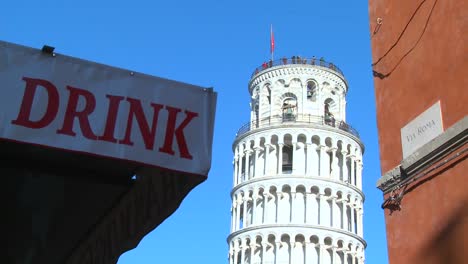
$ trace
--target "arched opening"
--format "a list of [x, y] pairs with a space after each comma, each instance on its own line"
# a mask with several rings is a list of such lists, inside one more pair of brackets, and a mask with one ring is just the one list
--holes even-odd
[[276, 135], [272, 135], [269, 140], [268, 139], [266, 143], [270, 143], [270, 147], [266, 147], [265, 149], [266, 153], [265, 164], [265, 174], [268, 175], [276, 174], [281, 173], [277, 171], [278, 169], [278, 159], [279, 155], [278, 150], [278, 136]]
[[[239, 207], [240, 207], [239, 224], [239, 229], [241, 229], [245, 227], [245, 223], [244, 206], [246, 204], [242, 203], [241, 203]], [[240, 200], [243, 201], [246, 196], [244, 195], [247, 195], [242, 192], [240, 194]]]
[[255, 218], [253, 224], [257, 225], [259, 224], [263, 224], [264, 222], [263, 216], [264, 216], [265, 205], [266, 205], [265, 201], [265, 197], [264, 188], [262, 187], [260, 187], [258, 191], [258, 194], [256, 203], [256, 207], [254, 208], [255, 214]]
[[351, 208], [348, 206], [346, 206], [346, 210], [347, 222], [347, 231], [350, 231], [351, 233], [351, 224], [352, 226], [351, 219]]
[[313, 81], [311, 80], [307, 82], [307, 100], [313, 102], [317, 101], [316, 100], [317, 88], [317, 84]]
[[256, 158], [255, 165], [255, 170], [254, 177], [261, 177], [265, 175], [266, 171], [265, 172], [266, 161], [267, 155], [269, 151], [268, 148], [265, 147], [265, 143], [266, 141], [264, 137], [261, 137], [260, 139], [259, 146], [260, 148], [259, 155], [254, 157]]
[[[344, 203], [342, 202], [338, 204], [339, 218], [340, 219], [337, 219], [339, 223], [338, 226], [338, 228], [344, 229], [343, 217], [345, 212]], [[338, 201], [342, 200], [343, 196], [342, 192], [340, 191], [338, 191], [337, 194], [337, 199]]]
[[288, 134], [284, 136], [284, 145], [282, 149], [282, 173], [284, 174], [288, 174], [292, 173], [293, 161], [293, 155], [292, 136]]
[[291, 263], [304, 264], [305, 258], [305, 239], [303, 235], [296, 235], [295, 240], [295, 242], [291, 252]]
[[356, 209], [353, 210], [354, 216], [354, 224], [353, 222], [354, 226], [354, 232], [355, 234], [359, 233], [357, 232], [358, 230], [357, 219], [358, 221], [357, 216], [358, 218], [357, 211]]
[[254, 161], [255, 156], [253, 155], [253, 151], [255, 143], [252, 139], [251, 141], [247, 142], [246, 145], [248, 151], [245, 153], [246, 157], [248, 157], [248, 163], [246, 159], [246, 165], [245, 180], [250, 180], [252, 177], [254, 173], [253, 168], [254, 170], [255, 159]]
[[297, 142], [294, 151], [294, 158], [293, 162], [294, 166], [294, 173], [297, 174], [306, 174], [307, 167], [310, 167], [308, 160], [312, 157], [307, 157], [307, 137], [303, 134], [301, 134], [297, 136]]
[[308, 209], [306, 213], [308, 214], [307, 217], [308, 221], [311, 221], [311, 225], [312, 224], [316, 225], [320, 223], [321, 216], [322, 212], [321, 213], [320, 197], [319, 195], [320, 191], [318, 187], [317, 186], [313, 186], [312, 188], [311, 186], [311, 194], [313, 194], [310, 201], [310, 210]]
[[[333, 156], [333, 152], [331, 151], [326, 151], [328, 152], [324, 153], [326, 163], [328, 163], [324, 165], [326, 166], [323, 177], [324, 176], [331, 176], [332, 168]], [[333, 142], [331, 138], [329, 136], [327, 139], [326, 137], [325, 143], [329, 150], [333, 147]]]
[[330, 237], [326, 237], [324, 240], [324, 244], [325, 244], [327, 248], [324, 252], [324, 259], [323, 257], [324, 263], [334, 263], [333, 260], [333, 254], [332, 245], [333, 241]]
[[345, 264], [347, 259], [346, 258], [346, 249], [343, 241], [341, 240], [339, 240], [337, 244], [338, 250], [337, 248], [337, 253], [338, 261], [335, 263], [340, 263]]
[[338, 179], [341, 181], [345, 181], [345, 177], [343, 167], [346, 166], [346, 157], [343, 153], [343, 143], [340, 139], [337, 143], [338, 149], [336, 155], [338, 167]]
[[319, 261], [320, 249], [319, 244], [319, 240], [318, 236], [314, 235], [310, 237], [310, 242], [307, 246], [307, 251], [306, 256], [310, 262], [307, 263], [312, 263], [317, 264]]
[[261, 263], [262, 257], [263, 259], [262, 250], [262, 238], [261, 236], [257, 236], [255, 242], [255, 249], [253, 253], [253, 258], [251, 263]]
[[285, 98], [287, 99], [283, 100], [282, 107], [283, 119], [284, 121], [295, 120], [295, 118], [297, 103], [295, 99], [293, 98]]
[[282, 173], [284, 174], [288, 174], [292, 173], [292, 167], [293, 151], [293, 147], [289, 145], [285, 145], [283, 146], [283, 150]]
[[268, 192], [268, 194], [266, 200], [264, 215], [264, 223], [276, 223], [276, 218], [277, 198], [276, 200], [277, 194], [277, 190], [275, 186], [271, 186]]
[[242, 263], [251, 263], [251, 258], [250, 260], [251, 254], [251, 249], [250, 244], [251, 246], [251, 242], [250, 238], [246, 238], [245, 245], [246, 247], [244, 257], [244, 262]]
[[268, 237], [267, 242], [268, 242], [266, 246], [265, 255], [264, 259], [265, 263], [274, 263], [275, 259], [275, 236], [271, 234]]
[[285, 234], [284, 233], [281, 237], [281, 242], [278, 250], [277, 259], [277, 263], [290, 263], [290, 239], [289, 235]]
[[254, 108], [255, 122], [254, 120], [255, 128], [257, 128], [259, 127], [259, 97], [257, 96], [254, 100], [253, 102]]
[[334, 100], [330, 98], [327, 98], [324, 102], [324, 120], [325, 124], [332, 126], [335, 126], [335, 118], [334, 114], [336, 111], [337, 106]]
[[333, 203], [331, 199], [328, 199], [332, 196], [332, 192], [330, 188], [326, 188], [324, 192], [325, 196], [327, 197], [326, 201], [326, 205], [324, 209], [324, 213], [327, 213], [324, 216], [325, 221], [323, 222], [325, 223], [331, 227], [333, 226]]
[[306, 191], [305, 187], [302, 185], [300, 185], [296, 187], [296, 194], [294, 195], [292, 207], [292, 222], [295, 223], [305, 223], [305, 219], [306, 215], [305, 216], [306, 210], [306, 194], [305, 196]]
[[282, 115], [283, 121], [294, 121], [296, 117], [297, 109], [297, 100], [294, 95], [294, 97], [287, 97], [283, 99], [281, 108], [282, 110]]
[[283, 185], [281, 190], [281, 194], [279, 198], [278, 199], [278, 223], [290, 223], [291, 219], [291, 187], [288, 185]]
[[319, 176], [320, 172], [321, 159], [320, 150], [319, 145], [320, 147], [320, 137], [316, 135], [315, 134], [312, 138], [312, 146], [311, 157], [307, 159], [307, 164], [312, 167], [311, 168], [310, 172], [312, 176]]
[[252, 225], [253, 221], [253, 209], [254, 211], [253, 204], [253, 199], [251, 199], [249, 198], [253, 198], [252, 193], [252, 191], [248, 191], [247, 194], [247, 196], [249, 199], [247, 202], [247, 210], [246, 214], [247, 214], [245, 222], [245, 227]]

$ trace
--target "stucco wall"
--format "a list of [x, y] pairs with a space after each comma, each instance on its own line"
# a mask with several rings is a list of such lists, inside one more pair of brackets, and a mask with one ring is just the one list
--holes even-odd
[[[400, 129], [440, 99], [444, 129], [449, 127], [468, 114], [468, 79], [466, 75], [468, 71], [468, 44], [467, 26], [468, 22], [466, 18], [468, 1], [453, 1], [425, 0], [415, 1], [397, 0], [393, 1], [369, 0], [370, 30], [372, 46], [372, 62], [376, 63], [373, 68], [381, 78], [375, 76], [374, 81], [375, 88], [382, 175], [399, 164], [402, 159], [402, 151], [400, 135]], [[379, 17], [381, 21], [381, 25], [376, 24]]]
[[[400, 129], [439, 100], [444, 130], [450, 127], [468, 114], [468, 69], [467, 26], [468, 22], [466, 18], [468, 2], [459, 0], [448, 1], [430, 0], [407, 1], [403, 0], [388, 1], [378, 0], [369, 0], [370, 35], [372, 44], [374, 78], [379, 136], [381, 171], [384, 174], [400, 164], [403, 158]], [[385, 213], [389, 260], [389, 264], [422, 263], [464, 263], [462, 257], [467, 253], [468, 221], [468, 196], [464, 187], [468, 179], [466, 155], [423, 177], [411, 186], [401, 202], [401, 210], [391, 213], [386, 208]]]
[[[464, 248], [463, 240], [452, 240], [457, 238], [468, 237], [468, 231], [466, 223], [468, 222], [468, 194], [463, 187], [468, 179], [466, 172], [468, 171], [468, 164], [465, 159], [459, 158], [443, 166], [410, 185], [405, 193], [401, 202], [401, 210], [392, 212], [385, 210], [389, 261], [390, 264], [421, 263], [427, 263], [432, 260], [428, 263], [465, 263], [463, 262], [440, 262], [434, 261], [445, 255], [452, 255], [458, 251], [452, 247], [456, 246]], [[440, 240], [452, 241], [441, 244]], [[453, 228], [452, 232], [444, 231]], [[460, 236], [454, 236], [450, 233], [458, 234]]]

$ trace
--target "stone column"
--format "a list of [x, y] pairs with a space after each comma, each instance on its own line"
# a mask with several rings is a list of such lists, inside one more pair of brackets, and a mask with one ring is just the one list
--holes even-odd
[[343, 229], [347, 231], [348, 231], [348, 226], [347, 209], [347, 202], [343, 197], [342, 201], [343, 205], [343, 215], [342, 213], [343, 219]]
[[243, 173], [245, 174], [245, 168], [243, 172], [242, 170], [243, 165], [244, 167], [243, 163], [243, 159], [244, 155], [245, 154], [241, 153], [239, 155], [239, 164], [237, 184], [239, 184], [243, 182]]
[[[275, 148], [273, 145], [269, 144], [265, 144], [265, 171], [264, 175], [266, 175], [270, 172], [268, 171], [273, 163], [272, 163], [271, 159], [272, 159], [270, 151], [273, 149], [274, 152]], [[274, 169], [273, 171], [275, 171]], [[276, 170], [276, 167], [275, 168]]]
[[266, 260], [265, 262], [266, 256], [265, 258], [266, 254], [266, 250], [268, 245], [268, 241], [263, 241], [263, 238], [262, 240], [262, 249], [261, 264], [266, 264]]
[[255, 158], [253, 164], [253, 173], [252, 178], [258, 177], [260, 173], [258, 170], [258, 165], [259, 153], [262, 149], [261, 147], [257, 146], [255, 147], [254, 148], [254, 156]]
[[332, 263], [338, 263], [337, 258], [336, 260], [337, 256], [336, 247], [332, 247]]
[[306, 223], [308, 224], [312, 224], [317, 225], [319, 221], [317, 219], [319, 218], [317, 217], [318, 211], [316, 210], [318, 207], [316, 194], [311, 193], [307, 193], [306, 196]]
[[328, 151], [331, 152], [331, 159], [332, 157], [331, 164], [331, 171], [330, 175], [332, 179], [337, 180], [339, 179], [339, 168], [338, 159], [336, 154], [337, 152], [337, 148], [332, 148]]
[[351, 209], [351, 231], [352, 233], [356, 233], [355, 226], [355, 208], [353, 204], [352, 203], [350, 207]]
[[248, 193], [246, 193], [245, 195], [244, 193], [243, 202], [243, 228], [247, 227], [246, 226], [247, 220], [247, 213], [248, 197]]
[[336, 228], [339, 228], [340, 217], [339, 212], [339, 208], [337, 204], [337, 198], [338, 197], [334, 196], [331, 198], [332, 202], [332, 226]]
[[347, 225], [346, 224], [346, 203], [343, 197], [341, 200], [340, 198], [341, 208], [341, 224], [340, 228], [344, 230], [346, 230]]
[[307, 241], [307, 237], [306, 240], [304, 242], [304, 262], [307, 264], [307, 263], [311, 263], [312, 260], [308, 259], [310, 258], [309, 254], [310, 248], [310, 242]]
[[264, 155], [263, 162], [263, 172], [261, 172], [261, 176], [265, 176], [268, 172], [268, 167], [270, 163], [270, 144], [266, 143], [265, 142], [265, 146], [263, 148]]
[[250, 155], [251, 151], [252, 150], [249, 149], [245, 150], [246, 161], [244, 162], [246, 162], [245, 167], [245, 174], [244, 178], [245, 180], [249, 180], [250, 178]]
[[284, 144], [282, 143], [277, 144], [279, 145], [278, 150], [278, 160], [277, 167], [278, 165], [277, 174], [282, 174], [282, 152]]
[[241, 264], [246, 264], [245, 261], [245, 251], [247, 246], [245, 240], [242, 241], [241, 250]]
[[265, 154], [262, 156], [266, 157], [263, 159], [263, 171], [262, 176], [265, 176], [268, 172], [268, 165], [270, 162], [269, 157], [270, 159], [270, 144], [266, 143], [265, 142], [265, 146], [263, 148]]
[[363, 235], [363, 209], [361, 206], [358, 210], [358, 235], [362, 237]]
[[234, 200], [232, 204], [231, 211], [231, 233], [235, 231], [236, 219], [236, 201]]
[[324, 212], [324, 208], [328, 207], [328, 204], [326, 200], [326, 196], [324, 194], [320, 194], [319, 198], [320, 200], [320, 207], [319, 205], [320, 214], [319, 225], [324, 225], [329, 226], [329, 221], [327, 221], [328, 216], [329, 218], [329, 213], [327, 216]]
[[352, 185], [356, 186], [355, 178], [355, 174], [354, 170], [355, 166], [355, 156], [353, 155], [351, 156], [350, 157], [350, 181], [349, 181]]
[[[276, 193], [276, 209], [275, 214], [276, 212], [275, 218], [275, 222], [273, 223], [280, 223], [279, 218], [280, 220], [279, 214], [281, 213], [279, 212], [280, 206], [280, 201], [281, 201], [283, 197], [283, 193], [282, 192], [277, 190]], [[284, 211], [283, 213], [285, 213]]]
[[356, 166], [356, 174], [357, 174], [356, 178], [357, 182], [356, 183], [356, 187], [362, 190], [362, 169], [363, 165], [361, 160], [358, 160]]
[[347, 162], [348, 152], [344, 151], [341, 152], [342, 154], [343, 159], [342, 164], [342, 181], [344, 182], [348, 182], [348, 184], [352, 184], [348, 181], [348, 171]]
[[252, 225], [256, 224], [256, 209], [257, 205], [258, 193], [257, 195], [258, 190], [255, 190], [253, 195], [252, 204], [252, 208], [251, 212], [252, 216], [252, 220], [250, 224]]
[[262, 224], [268, 223], [267, 222], [267, 220], [266, 222], [268, 216], [267, 213], [267, 204], [270, 193], [268, 192], [270, 191], [264, 190], [263, 197], [263, 215], [262, 219], [263, 217]]
[[239, 197], [238, 195], [237, 199], [236, 214], [236, 229], [235, 229], [236, 231], [240, 229], [240, 218], [241, 214], [240, 209], [241, 209], [242, 197]]
[[233, 252], [234, 252], [233, 260], [234, 264], [237, 264], [238, 262], [238, 251], [239, 251], [237, 247], [235, 247]]
[[319, 249], [318, 253], [319, 253], [318, 255], [319, 263], [324, 263], [324, 246], [321, 244], [319, 244]]
[[319, 148], [320, 154], [319, 152], [320, 160], [320, 176], [323, 177], [328, 177], [330, 173], [329, 168], [329, 157], [327, 152], [326, 151], [326, 146], [319, 146]]
[[233, 179], [234, 177], [233, 182], [234, 186], [235, 186], [239, 183], [237, 182], [238, 174], [238, 158], [237, 154], [234, 158], [234, 172]]
[[291, 164], [291, 172], [292, 174], [296, 174], [297, 172], [297, 168], [299, 164], [298, 165], [296, 161], [295, 163], [295, 159], [297, 159], [297, 142], [292, 142], [291, 144], [292, 149], [291, 153], [292, 155]]
[[306, 154], [305, 161], [306, 171], [306, 175], [309, 176], [312, 174], [312, 144], [310, 143], [306, 143]]
[[307, 192], [307, 189], [304, 195], [305, 200], [304, 204], [305, 222], [306, 224], [310, 224], [311, 223], [311, 219], [309, 219], [310, 217], [308, 212], [311, 210], [310, 200], [311, 198], [311, 194]]
[[250, 241], [250, 263], [248, 264], [252, 264], [253, 260], [254, 253], [256, 248], [256, 242]]
[[[293, 215], [298, 214], [294, 208], [296, 207], [297, 192], [293, 191], [295, 190], [290, 190], [292, 191], [288, 194], [289, 196], [289, 210], [290, 208], [289, 221], [291, 223], [300, 223], [297, 218]], [[303, 216], [302, 218], [304, 218]], [[304, 209], [305, 211], [305, 208]]]

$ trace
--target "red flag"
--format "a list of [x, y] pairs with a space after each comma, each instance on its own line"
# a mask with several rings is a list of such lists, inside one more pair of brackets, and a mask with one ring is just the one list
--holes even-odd
[[275, 44], [274, 40], [274, 36], [272, 26], [271, 24], [270, 40], [270, 51], [272, 55], [274, 52]]

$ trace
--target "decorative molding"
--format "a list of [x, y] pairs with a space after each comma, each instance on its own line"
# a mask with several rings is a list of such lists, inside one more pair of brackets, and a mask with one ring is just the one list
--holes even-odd
[[387, 193], [398, 187], [401, 182], [417, 175], [418, 173], [439, 162], [449, 153], [453, 150], [468, 143], [468, 118], [466, 115], [465, 117], [449, 128], [440, 135], [435, 138], [418, 149], [412, 154], [406, 158], [397, 166], [383, 175], [381, 177], [377, 182], [377, 187], [385, 193]]
[[[363, 154], [365, 150], [365, 147], [361, 140], [357, 137], [350, 133], [338, 128], [327, 125], [323, 125], [312, 123], [284, 123], [286, 124], [272, 125], [258, 128], [249, 131], [236, 138], [235, 139], [232, 146], [233, 150], [235, 149], [235, 146], [239, 144], [244, 139], [250, 136], [257, 137], [265, 136], [266, 135], [271, 135], [265, 132], [274, 131], [281, 131], [281, 129], [297, 129], [298, 133], [305, 133], [304, 130], [305, 129], [310, 131], [312, 135], [311, 137], [317, 135], [317, 133], [313, 133], [316, 131], [325, 132], [333, 132], [341, 135], [351, 139], [357, 143], [362, 150]], [[273, 134], [277, 133], [270, 133]]]
[[364, 248], [368, 247], [366, 241], [361, 237], [351, 232], [336, 228], [319, 225], [295, 224], [264, 224], [262, 225], [251, 226], [234, 232], [229, 235], [227, 239], [228, 243], [238, 237], [243, 235], [252, 238], [252, 237], [244, 233], [250, 233], [253, 231], [255, 235], [253, 236], [262, 236], [262, 238], [266, 238], [270, 234], [276, 235], [281, 234], [287, 234], [287, 232], [272, 232], [272, 229], [275, 230], [281, 229], [286, 230], [291, 230], [289, 234], [298, 233], [299, 229], [301, 234], [307, 233], [307, 236], [317, 236], [316, 230], [328, 231], [327, 237], [338, 238], [337, 233], [347, 236], [360, 242]]
[[346, 85], [343, 87], [348, 87], [347, 80], [339, 73], [328, 68], [317, 65], [294, 64], [285, 65], [275, 66], [263, 71], [248, 82], [249, 92], [251, 92], [254, 87], [262, 82], [267, 80], [271, 78], [286, 75], [299, 75], [297, 74], [306, 75], [317, 75], [321, 76], [326, 79], [332, 81], [336, 81], [337, 78]]

